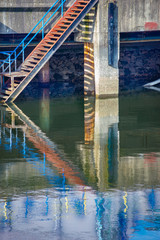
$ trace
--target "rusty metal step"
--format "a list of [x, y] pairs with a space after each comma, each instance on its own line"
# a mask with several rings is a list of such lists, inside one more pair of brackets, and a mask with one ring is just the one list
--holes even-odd
[[61, 45], [69, 35], [75, 28], [89, 11], [98, 1], [99, 0], [76, 0], [74, 3], [58, 21], [55, 25], [46, 35], [30, 54], [28, 56], [25, 60], [23, 64], [22, 63], [20, 72], [25, 75], [23, 79], [19, 84], [21, 87], [16, 86], [18, 87], [14, 91], [9, 97], [6, 101], [10, 100], [8, 99], [14, 100], [33, 78], [41, 68], [44, 64], [54, 53]]

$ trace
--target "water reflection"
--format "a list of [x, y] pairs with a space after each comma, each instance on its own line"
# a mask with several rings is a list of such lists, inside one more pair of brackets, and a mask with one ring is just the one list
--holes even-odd
[[[84, 110], [85, 116], [85, 144], [83, 144], [80, 149], [82, 157], [81, 158], [83, 162], [83, 170], [87, 177], [87, 179], [91, 185], [94, 183], [98, 186], [99, 191], [105, 191], [109, 186], [109, 184], [114, 184], [117, 180], [117, 170], [118, 160], [119, 152], [118, 154], [119, 148], [118, 123], [119, 117], [118, 100], [117, 98], [111, 99], [100, 100], [100, 99], [95, 102], [93, 98], [90, 98], [90, 105], [89, 103], [89, 98], [85, 98]], [[89, 147], [85, 145], [89, 143]]]
[[[44, 117], [39, 122], [39, 113], [44, 113], [38, 106], [46, 105], [46, 99], [33, 103], [33, 108], [40, 111], [38, 114], [32, 112], [26, 103], [19, 103], [19, 107], [14, 104], [1, 106], [0, 111], [0, 174], [0, 233], [1, 239], [20, 239], [24, 238], [33, 239], [118, 239], [160, 239], [160, 216], [159, 161], [160, 157], [159, 150], [159, 134], [151, 135], [159, 130], [159, 97], [146, 94], [140, 96], [120, 97], [120, 106], [118, 98], [99, 100], [88, 97], [84, 99], [52, 100], [47, 100]], [[153, 116], [145, 117], [150, 111], [154, 112]], [[140, 145], [136, 143], [145, 139]], [[44, 119], [44, 125], [40, 122]], [[84, 135], [80, 133], [84, 130]], [[64, 128], [59, 127], [63, 124]]]
[[49, 130], [49, 126], [50, 122], [49, 124], [50, 116], [50, 107], [49, 100], [50, 102], [49, 93], [49, 88], [47, 88], [43, 89], [41, 104], [40, 111], [40, 126], [48, 132]]

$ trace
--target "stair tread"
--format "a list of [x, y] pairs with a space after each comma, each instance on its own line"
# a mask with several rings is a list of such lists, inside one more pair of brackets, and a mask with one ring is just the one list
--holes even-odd
[[1, 94], [0, 93], [0, 98], [4, 98], [4, 99], [8, 98], [8, 96]]
[[19, 71], [19, 72], [3, 73], [0, 74], [0, 75], [9, 77], [13, 76], [16, 77], [17, 76], [18, 77], [23, 76], [21, 77], [25, 76], [25, 73]]
[[[24, 84], [20, 86], [23, 88], [15, 88], [19, 85], [20, 85], [21, 81], [15, 81], [14, 85], [14, 89], [19, 89], [17, 90], [12, 92], [6, 101], [6, 103], [10, 97], [12, 99], [11, 100], [16, 98], [20, 93], [28, 84], [33, 78], [34, 76], [39, 70], [37, 67], [35, 71], [33, 71], [37, 65], [41, 67], [47, 60], [49, 58], [50, 58], [55, 51], [51, 51], [56, 43], [56, 47], [55, 50], [61, 46], [61, 45], [64, 41], [74, 29], [76, 26], [83, 18], [88, 12], [98, 1], [99, 0], [76, 0], [68, 9], [64, 14], [53, 27], [33, 50], [24, 61], [21, 65], [20, 69], [22, 69], [18, 72], [19, 71], [10, 73], [12, 74], [7, 73], [3, 73], [1, 74], [2, 76], [11, 77], [24, 77], [22, 80]], [[5, 88], [0, 97], [6, 99], [6, 96], [2, 95], [10, 92], [11, 88], [10, 84], [6, 90]], [[88, 5], [88, 7], [85, 12], [84, 10]], [[40, 64], [41, 60], [42, 62], [41, 66]], [[75, 21], [77, 18], [77, 22]], [[42, 61], [43, 58], [44, 61]]]

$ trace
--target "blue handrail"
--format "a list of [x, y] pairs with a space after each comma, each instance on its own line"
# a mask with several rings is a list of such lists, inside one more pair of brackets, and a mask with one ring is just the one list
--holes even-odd
[[[6, 72], [6, 71], [9, 67], [9, 73], [11, 73], [11, 66], [15, 61], [15, 72], [17, 68], [17, 61], [16, 61], [18, 57], [22, 54], [22, 62], [24, 62], [24, 51], [27, 46], [28, 46], [41, 30], [42, 30], [42, 40], [44, 37], [44, 28], [46, 25], [57, 12], [60, 8], [61, 10], [61, 16], [63, 16], [64, 8], [64, 3], [68, 0], [56, 0], [56, 1], [45, 14], [40, 20], [26, 36], [16, 48], [9, 54], [9, 50], [8, 52], [0, 52], [0, 54], [7, 54], [9, 55], [3, 62], [0, 66], [0, 69], [2, 69], [2, 72]], [[60, 4], [56, 9], [51, 15], [45, 23], [44, 21], [45, 17], [50, 13], [54, 6], [58, 4], [59, 1], [60, 3]], [[40, 24], [42, 24], [38, 31], [34, 34], [32, 38], [25, 44], [25, 41], [31, 34]], [[17, 52], [18, 49], [20, 49], [18, 53]], [[5, 64], [9, 64], [6, 66], [5, 68]]]

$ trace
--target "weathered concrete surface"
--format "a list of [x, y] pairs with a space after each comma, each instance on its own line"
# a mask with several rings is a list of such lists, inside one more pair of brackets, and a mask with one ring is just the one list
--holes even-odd
[[46, 84], [50, 82], [50, 72], [49, 61], [48, 61], [41, 70], [38, 74], [39, 81], [44, 84]]
[[[51, 0], [53, 1], [47, 0], [35, 0], [31, 1], [27, 0], [16, 0], [18, 1], [12, 0], [8, 0], [6, 1], [0, 1], [0, 34], [5, 33], [28, 33], [35, 25], [45, 14], [48, 10], [56, 1], [57, 0]], [[49, 23], [47, 29], [46, 27], [46, 31], [48, 31], [54, 23], [56, 21], [52, 19]], [[65, 7], [69, 7], [73, 1], [66, 1], [66, 3]], [[49, 13], [48, 16], [51, 16], [51, 13]], [[55, 10], [53, 9], [52, 13]]]
[[140, 31], [151, 30], [160, 30], [160, 6], [159, 8], [160, 1], [158, 0], [119, 0], [118, 3], [119, 8], [120, 26], [120, 32]]
[[94, 65], [94, 45], [91, 43], [84, 43], [84, 95], [90, 95], [94, 96], [95, 94], [95, 82]]
[[[32, 28], [41, 18], [46, 12], [48, 8], [52, 6], [52, 4], [57, 0], [35, 0], [31, 1], [27, 0], [8, 0], [6, 1], [0, 1], [0, 33], [10, 33], [12, 32], [25, 33], [29, 32]], [[160, 15], [159, 0], [118, 0], [117, 2], [119, 10], [120, 26], [120, 32], [139, 31], [160, 30]], [[112, 1], [102, 0], [98, 1], [105, 7], [106, 3]], [[70, 1], [68, 0], [66, 6], [68, 7], [74, 0]], [[107, 16], [107, 10], [106, 13]]]
[[[94, 36], [94, 50], [95, 72], [95, 87], [96, 97], [101, 98], [107, 97], [110, 96], [117, 96], [119, 91], [118, 88], [119, 84], [118, 77], [118, 67], [116, 68], [109, 66], [108, 59], [108, 0], [100, 0], [97, 7], [97, 14], [95, 23]], [[118, 63], [118, 58], [117, 61]]]

